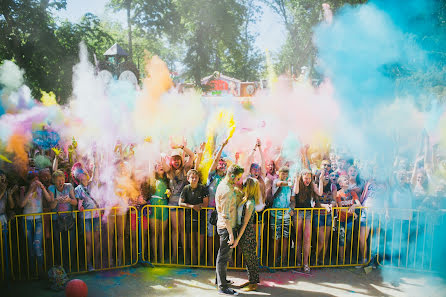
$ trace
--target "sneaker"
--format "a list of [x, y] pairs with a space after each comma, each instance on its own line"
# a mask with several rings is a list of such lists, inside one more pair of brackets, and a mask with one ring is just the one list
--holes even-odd
[[239, 294], [239, 293], [232, 289], [228, 288], [224, 289], [225, 290], [220, 289], [218, 290], [218, 294], [221, 295], [225, 295], [238, 296]]
[[[227, 285], [229, 286], [233, 284], [234, 282], [231, 280], [226, 280]], [[216, 278], [214, 283], [215, 283], [216, 286], [217, 284], [217, 280]]]
[[360, 265], [354, 267], [358, 269], [361, 268], [368, 266], [369, 265], [366, 265], [368, 261], [365, 257], [364, 259], [362, 259], [358, 264]]
[[87, 270], [90, 272], [94, 271], [94, 267], [90, 264], [87, 265]]
[[257, 284], [250, 284], [242, 289], [241, 290], [245, 292], [254, 291], [258, 290], [257, 289]]
[[278, 257], [275, 262], [275, 267], [278, 268], [279, 266], [279, 269], [282, 265], [281, 257]]
[[377, 258], [378, 260], [377, 256], [372, 256], [372, 257], [368, 265], [369, 266], [370, 266], [374, 269], [376, 269], [378, 265]]

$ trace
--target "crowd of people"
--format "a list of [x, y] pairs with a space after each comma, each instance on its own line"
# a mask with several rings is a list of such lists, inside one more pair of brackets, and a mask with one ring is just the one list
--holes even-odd
[[[200, 166], [205, 145], [201, 144], [194, 151], [184, 145], [172, 145], [170, 154], [161, 156], [144, 182], [137, 183], [137, 198], [124, 200], [129, 207], [107, 208], [106, 197], [102, 197], [92, 187], [101, 189], [101, 181], [97, 178], [101, 169], [100, 158], [89, 159], [77, 154], [75, 140], [65, 155], [57, 149], [42, 150], [36, 147], [29, 150], [29, 166], [26, 177], [17, 174], [6, 165], [0, 173], [0, 220], [3, 230], [10, 233], [11, 246], [18, 248], [10, 252], [14, 262], [26, 254], [28, 274], [30, 269], [40, 273], [48, 266], [63, 265], [69, 272], [85, 264], [86, 269], [91, 270], [134, 263], [137, 259], [137, 217], [141, 215], [142, 247], [143, 258], [154, 263], [201, 265], [216, 265], [218, 289], [227, 295], [237, 294], [227, 286], [226, 269], [228, 261], [238, 261], [241, 252], [250, 277], [244, 290], [255, 290], [259, 281], [259, 266], [290, 267], [292, 262], [306, 273], [310, 272], [310, 261], [322, 266], [333, 262], [345, 264], [352, 249], [344, 249], [346, 245], [358, 242], [355, 265], [369, 263], [377, 251], [370, 252], [370, 233], [379, 234], [378, 218], [372, 218], [373, 209], [383, 209], [382, 216], [399, 220], [403, 234], [386, 235], [399, 239], [421, 230], [413, 223], [417, 211], [442, 209], [445, 205], [446, 187], [443, 171], [446, 162], [424, 134], [423, 144], [414, 162], [397, 155], [394, 164], [389, 164], [391, 174], [383, 174], [377, 167], [367, 168], [367, 177], [361, 177], [362, 164], [345, 153], [328, 148], [324, 151], [313, 150], [310, 146], [301, 147], [299, 160], [288, 160], [279, 153], [266, 159], [260, 139], [253, 145], [253, 149], [243, 161], [235, 158], [235, 162], [222, 156], [228, 141], [223, 142], [213, 154], [212, 163], [204, 179]], [[135, 184], [131, 167], [132, 146], [117, 145], [115, 150], [116, 192], [125, 196], [127, 184]], [[335, 260], [328, 252], [333, 245], [333, 232], [337, 239]]]

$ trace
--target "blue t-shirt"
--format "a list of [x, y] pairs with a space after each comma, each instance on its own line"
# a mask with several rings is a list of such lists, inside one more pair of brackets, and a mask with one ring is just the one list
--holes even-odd
[[[292, 190], [290, 186], [283, 187], [277, 187], [277, 182], [281, 180], [278, 179], [274, 179], [272, 187], [272, 191], [273, 195], [281, 188], [280, 191], [281, 191], [274, 200], [272, 206], [272, 208], [289, 208], [290, 206], [290, 199], [292, 194]], [[275, 217], [277, 212], [277, 219], [281, 219], [284, 212], [284, 219], [289, 219], [290, 215], [289, 216], [289, 211], [277, 211], [271, 210], [271, 215]]]

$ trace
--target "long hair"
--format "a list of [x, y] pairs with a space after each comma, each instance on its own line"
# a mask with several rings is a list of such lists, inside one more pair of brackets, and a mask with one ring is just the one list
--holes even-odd
[[[303, 169], [300, 174], [299, 185], [299, 191], [298, 198], [300, 201], [304, 201], [309, 200], [312, 198], [316, 201], [317, 200], [317, 196], [315, 192], [314, 191], [314, 187], [313, 174], [307, 169]], [[312, 175], [311, 176], [310, 183], [308, 186], [305, 185], [302, 177], [308, 174]]]
[[359, 186], [363, 183], [363, 181], [360, 176], [360, 172], [358, 168], [356, 166], [352, 165], [347, 169], [349, 170], [351, 168], [355, 168], [357, 172], [357, 177], [356, 175], [355, 182], [358, 187]]
[[323, 193], [327, 193], [331, 192], [332, 186], [332, 182], [330, 178], [329, 178], [328, 182], [325, 186], [324, 184], [323, 191]]
[[242, 202], [244, 203], [249, 199], [253, 197], [254, 197], [255, 202], [256, 206], [260, 204], [260, 185], [257, 179], [250, 177], [249, 176], [244, 185], [244, 194], [245, 194]]
[[156, 164], [153, 173], [154, 171], [154, 175], [153, 177], [154, 181], [159, 180], [161, 180], [167, 184], [168, 184], [168, 178], [166, 172], [164, 172], [161, 174], [158, 173], [156, 168], [158, 167], [156, 166], [163, 166], [160, 164]]

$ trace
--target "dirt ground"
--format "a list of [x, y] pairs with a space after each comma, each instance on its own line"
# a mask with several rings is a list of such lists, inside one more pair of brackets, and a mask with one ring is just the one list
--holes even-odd
[[[437, 276], [390, 270], [375, 269], [366, 275], [364, 269], [346, 268], [327, 268], [323, 269], [313, 269], [309, 275], [294, 271], [261, 272], [261, 283], [257, 292], [244, 293], [240, 295], [261, 296], [304, 296], [308, 297], [335, 296], [418, 296], [426, 297], [435, 296], [445, 296], [446, 282]], [[219, 296], [214, 283], [215, 271], [210, 269], [170, 268], [158, 267], [154, 268], [146, 267], [138, 267], [119, 270], [76, 275], [71, 277], [81, 279], [86, 283], [89, 289], [89, 296], [99, 297], [126, 296]], [[46, 281], [29, 281], [27, 282], [14, 282], [7, 284], [1, 296], [65, 296], [64, 292], [55, 292], [48, 290]], [[230, 270], [227, 278], [234, 281], [235, 285], [239, 285], [245, 282], [247, 278], [246, 272]]]

